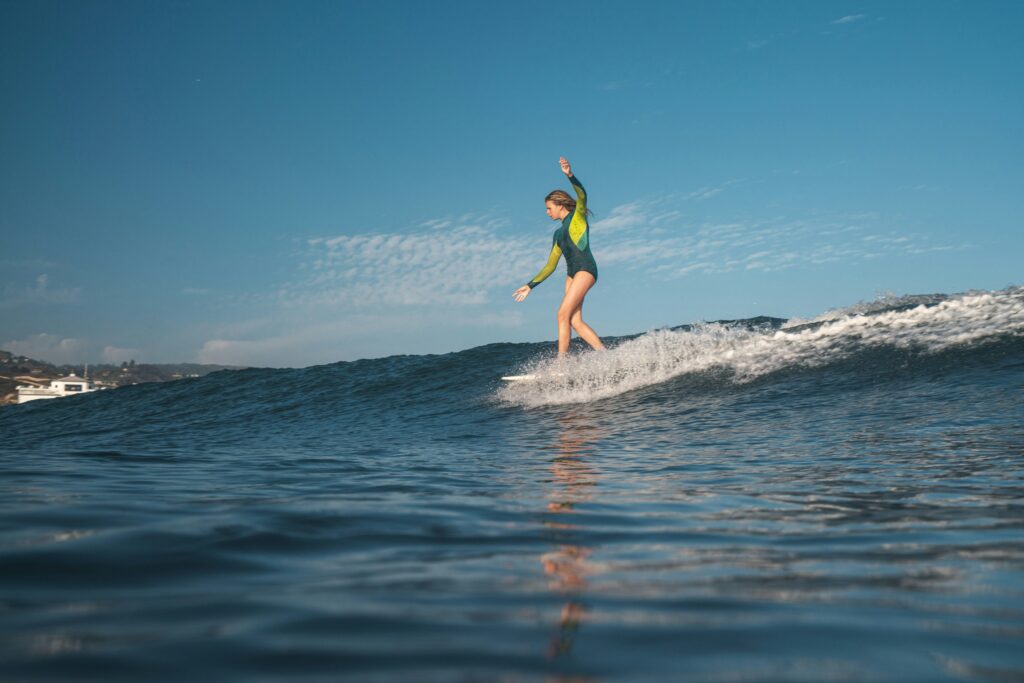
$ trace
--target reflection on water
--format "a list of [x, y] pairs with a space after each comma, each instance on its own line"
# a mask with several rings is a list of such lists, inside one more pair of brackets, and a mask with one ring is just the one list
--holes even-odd
[[588, 560], [593, 550], [574, 541], [575, 532], [578, 528], [578, 519], [574, 517], [575, 507], [594, 498], [598, 483], [598, 472], [587, 460], [593, 453], [595, 444], [600, 440], [601, 431], [581, 412], [558, 415], [560, 430], [553, 446], [553, 458], [551, 462], [552, 487], [547, 496], [545, 527], [551, 530], [555, 548], [541, 556], [541, 563], [546, 575], [552, 577], [548, 587], [558, 596], [565, 601], [561, 608], [558, 623], [547, 648], [547, 658], [554, 659], [570, 655], [580, 627], [587, 617], [585, 597], [588, 586], [588, 577], [594, 573]]

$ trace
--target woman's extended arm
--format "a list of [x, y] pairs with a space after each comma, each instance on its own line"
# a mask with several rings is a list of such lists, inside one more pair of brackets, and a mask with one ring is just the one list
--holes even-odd
[[514, 293], [514, 297], [516, 301], [521, 301], [526, 298], [530, 291], [548, 277], [555, 269], [562, 254], [562, 251], [556, 241], [552, 246], [547, 263], [533, 279]]

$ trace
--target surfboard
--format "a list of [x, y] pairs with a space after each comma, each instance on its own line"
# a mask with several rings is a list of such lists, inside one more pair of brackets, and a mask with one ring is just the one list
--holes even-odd
[[566, 373], [560, 372], [547, 372], [540, 374], [530, 374], [503, 376], [501, 378], [502, 380], [510, 382], [526, 382], [544, 380], [559, 380], [563, 379], [567, 376]]

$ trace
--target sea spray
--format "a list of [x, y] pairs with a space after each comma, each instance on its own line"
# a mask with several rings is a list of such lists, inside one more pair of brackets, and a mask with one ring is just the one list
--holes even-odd
[[949, 297], [935, 303], [919, 303], [917, 298], [888, 300], [883, 308], [859, 306], [829, 313], [826, 319], [778, 329], [711, 323], [678, 330], [666, 329], [654, 330], [602, 352], [587, 352], [558, 359], [547, 357], [526, 363], [519, 372], [541, 375], [546, 378], [536, 382], [513, 384], [499, 388], [495, 396], [506, 404], [525, 407], [579, 403], [608, 398], [688, 374], [717, 370], [735, 382], [747, 382], [774, 372], [797, 367], [814, 368], [836, 363], [869, 348], [892, 347], [929, 353], [984, 342], [1005, 336], [1024, 334], [1024, 287], [994, 292], [968, 293]]

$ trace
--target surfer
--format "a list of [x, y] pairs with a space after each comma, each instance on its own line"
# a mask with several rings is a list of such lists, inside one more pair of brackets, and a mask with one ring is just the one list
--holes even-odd
[[586, 191], [573, 174], [569, 163], [564, 157], [560, 157], [561, 170], [567, 176], [578, 198], [574, 201], [568, 193], [560, 189], [550, 192], [545, 199], [546, 213], [553, 221], [561, 221], [561, 225], [553, 234], [552, 246], [547, 263], [531, 281], [514, 292], [514, 300], [521, 303], [531, 291], [554, 271], [560, 258], [564, 254], [567, 267], [567, 276], [564, 295], [557, 312], [558, 340], [558, 355], [562, 356], [567, 353], [572, 329], [595, 350], [603, 350], [604, 346], [596, 332], [582, 320], [582, 308], [586, 294], [597, 281], [598, 271], [589, 243], [589, 229]]

